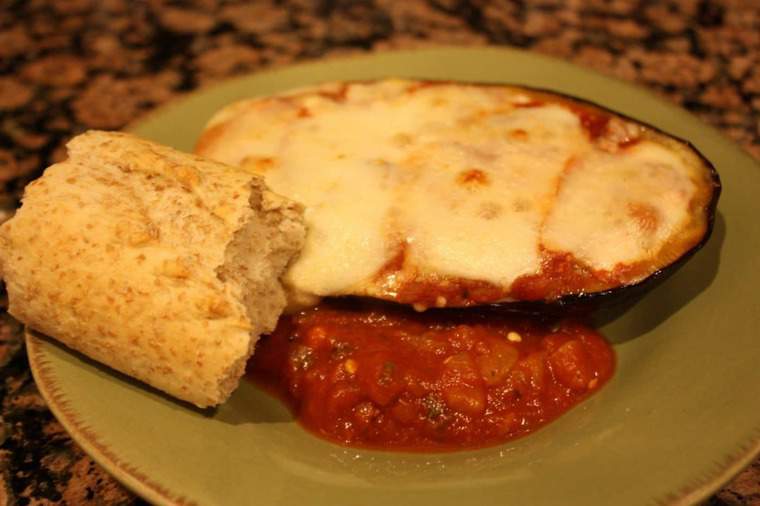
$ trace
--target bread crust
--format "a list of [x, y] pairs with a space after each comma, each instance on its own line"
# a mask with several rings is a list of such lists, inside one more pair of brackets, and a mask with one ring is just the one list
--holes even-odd
[[[237, 385], [259, 333], [271, 331], [285, 303], [284, 295], [267, 303], [266, 312], [253, 321], [244, 303], [247, 289], [278, 294], [283, 291], [277, 279], [301, 245], [304, 235], [300, 206], [267, 191], [261, 179], [243, 170], [216, 163], [122, 133], [92, 131], [77, 137], [68, 144], [69, 159], [48, 168], [42, 177], [27, 186], [22, 205], [14, 217], [0, 227], [0, 259], [9, 297], [9, 312], [30, 327], [58, 339], [75, 350], [172, 395], [201, 407], [222, 403]], [[276, 252], [260, 250], [262, 255], [274, 256], [257, 287], [243, 286], [239, 279], [220, 276], [231, 242], [254, 219], [257, 227], [281, 228], [288, 236]]]

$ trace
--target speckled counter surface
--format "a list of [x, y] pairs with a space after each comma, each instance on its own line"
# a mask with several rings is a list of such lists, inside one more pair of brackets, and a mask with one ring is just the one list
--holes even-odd
[[[297, 0], [238, 2], [199, 0], [192, 2], [106, 0], [4, 1], [0, 10], [0, 204], [0, 222], [11, 216], [26, 183], [39, 176], [44, 167], [62, 157], [65, 140], [89, 128], [119, 129], [151, 109], [197, 87], [232, 76], [302, 60], [382, 50], [449, 45], [511, 45], [553, 55], [644, 86], [685, 107], [727, 135], [760, 160], [760, 0], [693, 1], [599, 0], [502, 0], [498, 1], [426, 0], [322, 1]], [[141, 502], [115, 482], [74, 444], [48, 410], [31, 377], [18, 323], [2, 311], [0, 318], [0, 504], [136, 504]], [[760, 463], [759, 459], [708, 501], [713, 505], [760, 505]]]

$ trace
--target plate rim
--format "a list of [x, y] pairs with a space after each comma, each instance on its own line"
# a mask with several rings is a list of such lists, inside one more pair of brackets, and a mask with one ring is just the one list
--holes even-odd
[[[152, 503], [163, 506], [190, 506], [198, 503], [156, 482], [136, 468], [124, 462], [101, 441], [99, 435], [89, 429], [81, 414], [74, 411], [68, 406], [69, 402], [65, 393], [57, 383], [57, 378], [44, 348], [52, 344], [40, 337], [28, 327], [24, 326], [24, 333], [27, 356], [35, 383], [51, 412], [78, 446], [107, 472], [134, 493]], [[77, 353], [61, 343], [56, 343], [68, 353]]]
[[[153, 503], [161, 505], [193, 505], [197, 503], [163, 484], [156, 482], [129, 463], [124, 462], [99, 440], [99, 435], [90, 430], [81, 414], [71, 410], [65, 393], [57, 382], [57, 378], [47, 355], [47, 346], [57, 346], [25, 326], [24, 335], [29, 364], [36, 385], [50, 410], [76, 443], [112, 476], [136, 494]], [[757, 163], [746, 151], [713, 126], [704, 122], [685, 109], [658, 96], [645, 86], [601, 73], [567, 60], [528, 50], [505, 46], [486, 45], [473, 47], [453, 46], [438, 46], [431, 48], [406, 49], [327, 57], [317, 57], [282, 65], [276, 65], [202, 85], [190, 91], [177, 95], [160, 105], [143, 113], [120, 129], [129, 132], [171, 109], [181, 106], [196, 96], [258, 76], [275, 74], [288, 69], [332, 63], [349, 64], [354, 61], [371, 59], [380, 56], [426, 53], [467, 52], [471, 53], [488, 52], [501, 53], [505, 55], [524, 55], [548, 63], [554, 62], [572, 66], [596, 77], [635, 88], [646, 93], [654, 100], [668, 104], [687, 113], [704, 127], [719, 135], [723, 141], [750, 161]], [[678, 505], [695, 504], [706, 499], [753, 462], [760, 453], [760, 423], [751, 431], [751, 437], [732, 455], [725, 456], [715, 468], [694, 480], [695, 484], [690, 484], [654, 500], [655, 504]], [[67, 353], [76, 353], [60, 343]]]

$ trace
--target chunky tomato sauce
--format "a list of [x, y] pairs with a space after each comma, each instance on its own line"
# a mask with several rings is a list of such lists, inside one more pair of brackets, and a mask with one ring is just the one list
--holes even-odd
[[450, 450], [493, 445], [531, 432], [562, 414], [602, 386], [611, 377], [614, 367], [614, 351], [598, 333], [578, 323], [567, 321], [550, 324], [524, 318], [477, 314], [429, 312], [419, 313], [387, 305], [334, 301], [281, 320], [273, 335], [261, 339], [249, 366], [249, 377], [286, 401], [305, 428], [329, 440], [354, 446], [399, 450]]

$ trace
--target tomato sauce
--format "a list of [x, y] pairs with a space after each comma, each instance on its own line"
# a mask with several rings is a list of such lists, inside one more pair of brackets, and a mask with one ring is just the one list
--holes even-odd
[[315, 434], [340, 444], [389, 450], [420, 451], [454, 450], [492, 445], [528, 434], [559, 416], [598, 389], [612, 376], [615, 354], [599, 333], [577, 322], [565, 321], [550, 323], [527, 318], [478, 313], [430, 311], [420, 313], [390, 305], [354, 301], [326, 303], [295, 315], [282, 318], [275, 332], [261, 340], [247, 370], [249, 378], [286, 401], [302, 425]]
[[510, 295], [519, 300], [533, 301], [540, 300], [552, 300], [566, 294], [572, 294], [603, 291], [613, 286], [619, 286], [638, 272], [633, 269], [640, 267], [622, 265], [611, 271], [596, 270], [579, 261], [571, 253], [554, 252], [542, 249], [541, 253], [542, 261], [539, 273], [520, 276], [512, 284]]
[[[449, 307], [469, 307], [507, 300], [532, 301], [552, 301], [566, 295], [605, 291], [611, 288], [632, 283], [652, 273], [652, 266], [647, 262], [636, 262], [629, 264], [620, 264], [610, 270], [595, 269], [575, 257], [571, 253], [552, 251], [540, 246], [541, 268], [535, 273], [518, 276], [508, 289], [490, 282], [437, 275], [431, 276], [422, 276], [412, 271], [404, 270], [406, 249], [401, 247], [396, 255], [375, 275], [376, 284], [382, 287], [383, 296], [398, 303], [412, 305], [418, 309]], [[646, 231], [656, 229], [658, 216], [648, 209], [640, 206], [630, 206], [629, 216]]]

